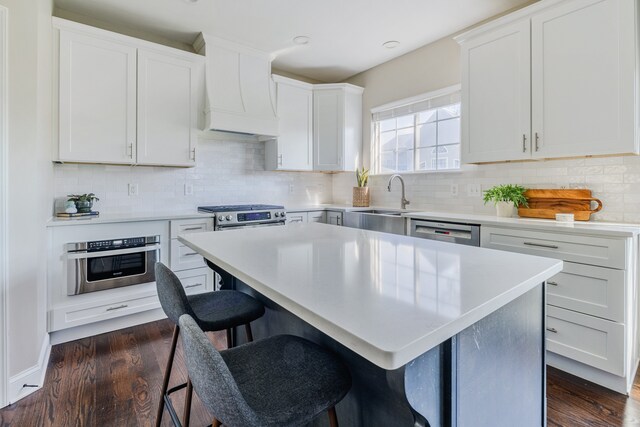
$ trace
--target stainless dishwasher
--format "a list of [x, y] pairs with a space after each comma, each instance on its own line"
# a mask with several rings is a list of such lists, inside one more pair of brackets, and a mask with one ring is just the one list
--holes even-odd
[[480, 246], [480, 225], [458, 223], [437, 221], [419, 220], [411, 219], [409, 227], [409, 235], [415, 237], [454, 243], [472, 246]]

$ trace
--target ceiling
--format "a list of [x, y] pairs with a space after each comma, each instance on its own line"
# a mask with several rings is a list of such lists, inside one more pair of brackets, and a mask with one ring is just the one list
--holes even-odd
[[[530, 0], [195, 0], [54, 0], [57, 8], [98, 20], [114, 26], [134, 29], [179, 42], [192, 44], [198, 33], [202, 32], [244, 44], [275, 54], [274, 67], [312, 79], [327, 82], [337, 82], [507, 10], [530, 2]], [[302, 34], [311, 38], [307, 45], [295, 45], [291, 39]], [[390, 40], [400, 41], [395, 49], [387, 49], [381, 45]]]

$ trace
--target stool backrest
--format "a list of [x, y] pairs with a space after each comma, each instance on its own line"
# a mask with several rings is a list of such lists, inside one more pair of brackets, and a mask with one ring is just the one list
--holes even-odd
[[194, 313], [189, 303], [184, 289], [179, 279], [168, 267], [158, 261], [155, 265], [156, 283], [158, 296], [162, 307], [167, 317], [178, 325], [179, 318], [184, 314], [188, 314], [194, 317]]
[[243, 397], [236, 382], [221, 355], [190, 315], [184, 315], [179, 318], [179, 323], [185, 356], [187, 369], [194, 388], [204, 404], [215, 418], [222, 422], [226, 426], [256, 426], [261, 425], [259, 418]]

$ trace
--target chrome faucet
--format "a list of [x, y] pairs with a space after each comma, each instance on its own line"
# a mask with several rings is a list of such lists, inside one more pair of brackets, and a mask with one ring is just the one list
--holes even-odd
[[401, 184], [401, 188], [402, 192], [401, 197], [401, 207], [402, 209], [406, 209], [406, 205], [410, 204], [410, 201], [405, 198], [405, 184], [403, 179], [400, 174], [395, 174], [390, 177], [390, 178], [388, 182], [388, 186], [387, 188], [390, 193], [391, 191], [391, 187], [392, 181], [396, 178], [400, 179]]

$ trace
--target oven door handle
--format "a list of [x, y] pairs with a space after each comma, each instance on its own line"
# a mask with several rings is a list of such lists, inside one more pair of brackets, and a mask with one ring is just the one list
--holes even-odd
[[161, 248], [160, 243], [151, 245], [129, 248], [112, 250], [108, 251], [84, 252], [71, 252], [67, 253], [67, 259], [84, 259], [100, 257], [113, 256], [135, 253], [155, 251]]

